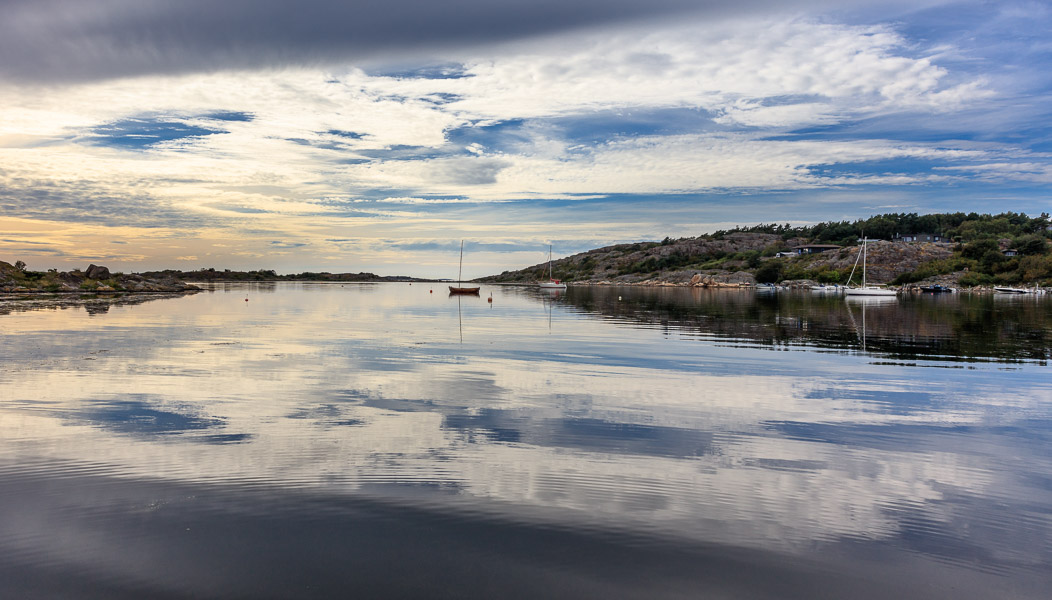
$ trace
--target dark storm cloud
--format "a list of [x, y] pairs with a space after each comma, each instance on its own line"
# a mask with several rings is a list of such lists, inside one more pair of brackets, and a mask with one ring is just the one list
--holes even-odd
[[[364, 60], [381, 55], [389, 59], [400, 55], [420, 57], [422, 52], [509, 40], [570, 29], [644, 19], [672, 17], [687, 12], [725, 13], [777, 5], [768, 0], [741, 0], [733, 4], [715, 0], [511, 0], [389, 0], [382, 2], [355, 0], [180, 0], [0, 0], [0, 78], [25, 81], [90, 80], [117, 76], [286, 65], [337, 60]], [[452, 76], [442, 70], [420, 76]]]

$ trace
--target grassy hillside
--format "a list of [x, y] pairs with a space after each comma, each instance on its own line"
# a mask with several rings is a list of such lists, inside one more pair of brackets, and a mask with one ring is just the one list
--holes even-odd
[[[857, 241], [862, 235], [879, 241], [869, 244], [868, 276], [872, 282], [901, 284], [934, 282], [965, 286], [1006, 284], [1052, 285], [1052, 257], [1048, 214], [1034, 219], [1020, 213], [985, 215], [959, 213], [919, 216], [913, 213], [881, 215], [853, 222], [830, 222], [804, 227], [764, 224], [690, 238], [608, 246], [557, 260], [553, 264], [554, 277], [570, 282], [727, 284], [808, 280], [823, 283], [846, 283], [860, 249]], [[547, 279], [547, 262], [526, 268], [480, 279], [484, 282], [526, 283]], [[777, 258], [777, 253], [811, 243], [834, 244], [841, 248], [818, 254]], [[896, 235], [934, 233], [949, 241], [942, 243], [890, 242]]]

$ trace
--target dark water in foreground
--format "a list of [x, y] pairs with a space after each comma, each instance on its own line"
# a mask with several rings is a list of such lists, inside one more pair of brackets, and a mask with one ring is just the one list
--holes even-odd
[[573, 289], [557, 297], [519, 288], [484, 288], [482, 298], [448, 298], [437, 285], [282, 285], [223, 289], [186, 298], [68, 307], [0, 301], [0, 598], [312, 598], [316, 597], [533, 598], [1046, 598], [1052, 577], [1052, 298], [952, 296], [858, 303], [834, 296], [660, 289]]

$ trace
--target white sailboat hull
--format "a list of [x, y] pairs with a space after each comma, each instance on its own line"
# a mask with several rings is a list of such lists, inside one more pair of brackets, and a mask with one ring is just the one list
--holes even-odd
[[845, 290], [845, 294], [848, 296], [897, 296], [897, 291], [888, 289], [872, 287], [865, 287], [863, 288], [850, 288]]

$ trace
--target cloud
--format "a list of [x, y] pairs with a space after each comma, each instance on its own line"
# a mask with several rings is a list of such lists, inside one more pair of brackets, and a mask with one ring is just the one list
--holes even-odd
[[1024, 181], [1042, 184], [1052, 183], [1052, 164], [1045, 162], [1012, 161], [1014, 162], [995, 162], [939, 167], [935, 170], [959, 173], [973, 173], [976, 177], [990, 181], [1005, 181], [1009, 180]]
[[0, 172], [0, 211], [6, 215], [38, 220], [104, 224], [114, 226], [131, 225], [141, 227], [190, 228], [205, 226], [207, 222], [200, 217], [175, 208], [169, 203], [123, 182], [103, 179], [48, 177], [40, 173], [25, 173], [18, 177]]
[[[944, 34], [930, 36], [882, 11], [876, 21], [797, 13], [809, 3], [623, 2], [513, 2], [507, 6], [468, 0], [441, 6], [404, 0], [368, 6], [314, 0], [295, 9], [273, 0], [206, 2], [0, 0], [0, 129], [0, 208], [5, 216], [43, 222], [146, 229], [187, 240], [177, 248], [148, 246], [161, 257], [200, 256], [221, 266], [223, 258], [310, 254], [306, 251], [275, 252], [270, 240], [309, 244], [321, 256], [351, 256], [352, 242], [321, 248], [313, 240], [450, 239], [474, 235], [494, 244], [535, 236], [608, 242], [695, 232], [698, 227], [769, 215], [776, 206], [800, 207], [804, 190], [827, 205], [863, 207], [829, 191], [889, 195], [865, 205], [910, 204], [924, 210], [946, 186], [992, 185], [1037, 186], [1049, 178], [1041, 93], [1019, 103], [1005, 77]], [[734, 208], [707, 206], [748, 196]], [[137, 240], [135, 253], [149, 253]]]
[[[572, 3], [559, 0], [454, 0], [438, 3], [427, 0], [391, 0], [384, 2], [348, 2], [344, 0], [303, 0], [294, 4], [283, 0], [183, 0], [177, 3], [160, 0], [4, 0], [0, 5], [0, 78], [28, 81], [69, 81], [163, 73], [181, 73], [296, 65], [433, 55], [435, 50], [462, 49], [584, 28], [696, 15], [710, 20], [727, 16], [792, 11], [824, 4], [840, 6], [872, 2], [838, 2], [747, 0], [729, 3], [712, 0], [576, 0]], [[417, 70], [415, 77], [433, 77], [435, 72]]]
[[[734, 189], [796, 189], [838, 185], [856, 185], [878, 183], [876, 174], [850, 172], [850, 166], [894, 159], [909, 159], [912, 169], [892, 174], [898, 184], [924, 181], [928, 175], [925, 163], [950, 160], [972, 160], [992, 155], [992, 151], [921, 144], [890, 143], [886, 140], [802, 141], [772, 141], [748, 132], [692, 135], [636, 137], [583, 148], [566, 148], [562, 153], [550, 155], [544, 153], [504, 156], [505, 165], [492, 181], [479, 181], [470, 189], [446, 175], [449, 160], [384, 162], [348, 168], [349, 172], [378, 185], [407, 185], [423, 187], [437, 194], [461, 193], [477, 200], [519, 198], [570, 198], [591, 194], [667, 194]], [[847, 165], [833, 180], [818, 168], [828, 165]]]

